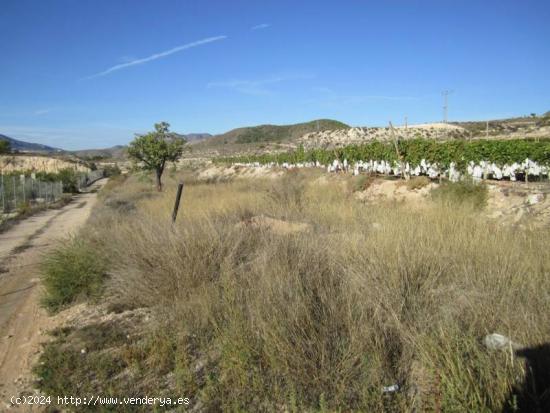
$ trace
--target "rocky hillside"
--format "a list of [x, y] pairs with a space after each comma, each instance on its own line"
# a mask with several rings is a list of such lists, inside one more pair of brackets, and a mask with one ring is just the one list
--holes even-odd
[[550, 111], [540, 116], [528, 116], [516, 118], [482, 121], [460, 122], [453, 123], [456, 125], [464, 128], [475, 137], [486, 137], [500, 139], [527, 138], [537, 138], [550, 137]]
[[90, 170], [84, 163], [46, 156], [32, 155], [0, 155], [0, 171], [3, 173], [8, 173], [22, 171], [31, 171], [52, 173], [56, 173], [63, 169], [70, 168], [80, 172], [90, 172]]
[[[298, 139], [297, 143], [303, 145], [306, 149], [317, 148], [328, 148], [343, 147], [348, 145], [365, 143], [373, 140], [386, 141], [393, 139], [393, 135], [390, 127], [353, 127], [353, 128], [337, 130], [328, 130], [317, 132], [307, 133]], [[415, 125], [407, 127], [395, 127], [393, 133], [400, 139], [424, 138], [427, 139], [464, 139], [469, 138], [470, 134], [465, 128], [454, 125], [438, 123], [433, 124]]]
[[[550, 117], [548, 113], [541, 116], [533, 116], [498, 120], [467, 122], [437, 123], [413, 125], [406, 127], [395, 127], [394, 132], [399, 139], [421, 138], [441, 140], [454, 139], [477, 139], [481, 138], [498, 139], [525, 139], [550, 138]], [[374, 140], [386, 141], [394, 138], [389, 127], [356, 127], [343, 130], [327, 130], [305, 134], [296, 141], [307, 149], [316, 147], [327, 148], [341, 147], [352, 144], [359, 144]]]

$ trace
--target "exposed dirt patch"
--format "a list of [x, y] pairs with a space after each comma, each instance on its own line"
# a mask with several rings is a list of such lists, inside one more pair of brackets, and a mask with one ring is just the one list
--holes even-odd
[[[83, 205], [72, 203], [59, 210], [48, 210], [16, 225], [6, 232], [1, 234], [0, 263], [4, 270], [0, 278], [0, 412], [10, 407], [14, 412], [17, 408], [9, 404], [10, 396], [33, 393], [31, 367], [36, 362], [40, 348], [40, 344], [46, 337], [44, 333], [55, 326], [57, 322], [55, 318], [49, 317], [39, 304], [40, 300], [40, 275], [39, 266], [43, 256], [54, 244], [58, 240], [77, 230], [87, 219], [96, 200], [96, 194], [81, 194], [78, 198]], [[18, 411], [36, 411], [24, 405]], [[101, 186], [103, 181], [96, 184]]]
[[409, 189], [405, 182], [400, 180], [388, 180], [378, 179], [370, 184], [366, 191], [356, 192], [356, 198], [362, 201], [368, 202], [384, 200], [403, 202], [405, 201], [416, 207], [423, 205], [427, 199], [432, 189], [436, 188], [438, 184], [433, 182], [419, 188]]
[[[491, 218], [505, 225], [536, 226], [550, 226], [550, 185], [540, 184], [531, 184], [504, 182], [487, 184], [488, 192], [487, 204], [482, 213]], [[438, 183], [432, 182], [420, 188], [408, 185], [403, 180], [392, 180], [376, 179], [366, 190], [355, 193], [355, 197], [364, 202], [375, 202], [386, 201], [405, 202], [412, 207], [421, 208], [426, 205], [430, 198], [431, 190], [439, 187]]]
[[228, 166], [216, 166], [214, 165], [200, 172], [198, 178], [202, 180], [221, 180], [231, 178], [275, 178], [284, 174], [284, 170], [278, 170], [266, 166], [264, 167], [245, 167], [236, 165]]

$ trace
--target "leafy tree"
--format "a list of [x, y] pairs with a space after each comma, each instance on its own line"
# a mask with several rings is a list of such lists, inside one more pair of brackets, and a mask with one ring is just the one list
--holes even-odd
[[0, 140], [0, 154], [2, 154], [9, 153], [11, 149], [9, 141], [1, 139]]
[[140, 167], [145, 170], [155, 171], [156, 175], [156, 184], [158, 192], [162, 190], [162, 185], [161, 178], [165, 168], [166, 162], [171, 161], [173, 162], [179, 159], [183, 151], [183, 147], [185, 143], [185, 139], [180, 138], [168, 131], [170, 126], [166, 121], [154, 124], [155, 130], [144, 135], [136, 135], [135, 139], [130, 143], [128, 150], [128, 155], [134, 160], [141, 164]]

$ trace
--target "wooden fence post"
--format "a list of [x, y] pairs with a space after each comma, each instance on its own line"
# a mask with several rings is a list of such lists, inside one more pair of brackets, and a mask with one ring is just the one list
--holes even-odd
[[183, 188], [183, 184], [181, 181], [178, 185], [178, 187], [175, 202], [173, 211], [172, 216], [172, 223], [175, 223], [177, 216], [178, 211], [181, 197]]

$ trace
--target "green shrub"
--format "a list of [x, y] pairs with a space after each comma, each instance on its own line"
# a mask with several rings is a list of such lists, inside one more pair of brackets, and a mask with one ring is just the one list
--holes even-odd
[[113, 165], [115, 166], [110, 166], [110, 165], [105, 167], [104, 170], [105, 177], [108, 177], [117, 176], [121, 174], [121, 171], [117, 164]]
[[1, 139], [3, 140], [0, 140], [0, 154], [3, 154], [10, 153], [11, 149], [10, 144], [10, 142], [6, 140]]
[[56, 173], [48, 172], [40, 172], [36, 173], [36, 178], [39, 180], [49, 182], [56, 182], [61, 181], [63, 185], [63, 192], [68, 193], [78, 193], [78, 181], [79, 173], [71, 168], [65, 168]]
[[43, 266], [43, 284], [45, 288], [45, 295], [43, 299], [43, 305], [52, 312], [58, 311], [62, 308], [74, 302], [80, 297], [93, 298], [99, 297], [102, 291], [106, 268], [106, 264], [95, 251], [92, 245], [81, 238], [76, 237], [69, 240], [67, 244], [59, 247], [46, 257]]
[[78, 192], [78, 176], [76, 171], [70, 168], [66, 168], [59, 171], [58, 175], [58, 179], [62, 181], [63, 187], [63, 192], [68, 193], [74, 193]]
[[456, 182], [446, 182], [431, 191], [432, 199], [439, 201], [452, 203], [453, 204], [469, 204], [477, 209], [482, 209], [486, 205], [488, 197], [488, 193], [486, 185], [467, 180]]

